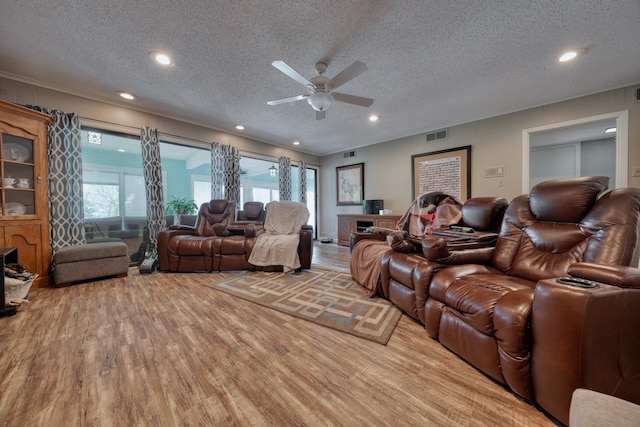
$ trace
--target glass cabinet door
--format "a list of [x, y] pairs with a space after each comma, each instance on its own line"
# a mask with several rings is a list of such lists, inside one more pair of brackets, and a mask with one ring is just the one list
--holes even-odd
[[34, 146], [34, 141], [29, 139], [5, 133], [0, 133], [0, 184], [1, 190], [0, 194], [1, 202], [0, 206], [1, 210], [0, 215], [7, 216], [35, 215], [35, 195], [34, 184], [35, 174], [33, 154]]

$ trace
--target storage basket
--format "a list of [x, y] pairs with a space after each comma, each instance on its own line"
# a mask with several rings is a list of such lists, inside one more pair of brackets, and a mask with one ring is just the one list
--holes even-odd
[[38, 274], [35, 274], [27, 280], [23, 280], [12, 278], [5, 276], [5, 303], [8, 303], [11, 299], [15, 298], [20, 299], [25, 299], [32, 285], [33, 281], [37, 278]]

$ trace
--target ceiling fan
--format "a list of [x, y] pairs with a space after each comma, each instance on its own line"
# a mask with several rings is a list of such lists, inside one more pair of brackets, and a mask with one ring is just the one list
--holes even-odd
[[332, 78], [330, 79], [324, 76], [327, 66], [324, 62], [319, 62], [314, 65], [318, 76], [308, 79], [303, 76], [284, 62], [285, 61], [277, 60], [272, 63], [275, 68], [306, 87], [309, 93], [270, 101], [266, 103], [270, 105], [277, 105], [306, 99], [316, 112], [316, 120], [323, 120], [326, 116], [326, 109], [335, 101], [343, 102], [361, 106], [368, 107], [373, 104], [374, 100], [370, 98], [361, 97], [332, 91], [367, 70], [366, 65], [360, 61], [356, 61]]

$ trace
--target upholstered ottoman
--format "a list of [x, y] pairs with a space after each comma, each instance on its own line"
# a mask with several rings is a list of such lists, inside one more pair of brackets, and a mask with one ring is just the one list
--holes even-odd
[[105, 242], [63, 247], [54, 254], [54, 281], [57, 286], [66, 285], [75, 282], [104, 277], [115, 276], [121, 277], [126, 276], [129, 268], [128, 249], [126, 243], [121, 242]]

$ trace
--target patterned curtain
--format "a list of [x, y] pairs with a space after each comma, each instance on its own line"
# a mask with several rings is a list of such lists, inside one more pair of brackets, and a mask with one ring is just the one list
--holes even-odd
[[48, 181], [49, 185], [50, 241], [52, 261], [54, 253], [63, 246], [86, 244], [84, 224], [82, 170], [81, 137], [79, 116], [75, 113], [66, 114], [62, 111], [27, 105], [28, 108], [50, 115], [53, 119], [48, 128]]
[[224, 197], [223, 193], [224, 185], [224, 157], [221, 146], [218, 142], [213, 142], [211, 145], [211, 199], [223, 199]]
[[238, 148], [228, 145], [223, 147], [225, 152], [225, 189], [226, 199], [235, 201], [238, 206], [240, 200], [240, 168], [239, 163], [240, 157]]
[[307, 202], [307, 191], [306, 168], [306, 162], [300, 160], [298, 165], [299, 179], [299, 201], [306, 204]]
[[240, 201], [240, 167], [239, 165], [240, 157], [238, 148], [230, 145], [224, 145], [214, 142], [211, 146], [211, 195], [212, 199], [223, 199], [232, 200], [239, 204]]
[[291, 160], [287, 157], [283, 156], [279, 158], [279, 197], [280, 201], [292, 201], [292, 190], [291, 167]]
[[162, 179], [158, 134], [156, 128], [143, 127], [141, 131], [141, 144], [147, 208], [147, 223], [149, 231], [150, 247], [148, 252], [157, 253], [157, 237], [159, 232], [166, 229], [166, 224], [164, 210]]

